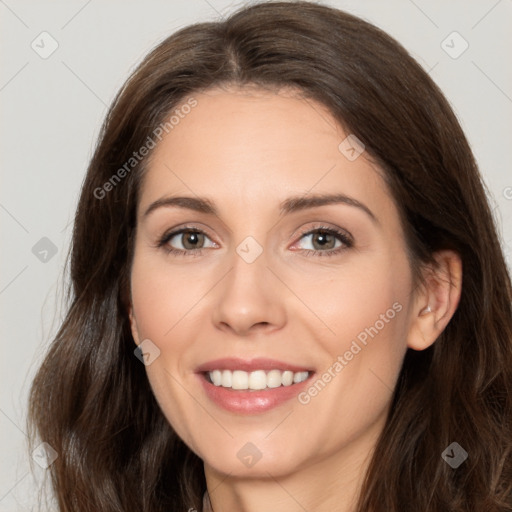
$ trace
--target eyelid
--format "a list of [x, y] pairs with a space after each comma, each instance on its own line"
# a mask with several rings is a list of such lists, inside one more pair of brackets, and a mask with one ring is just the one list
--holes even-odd
[[[354, 238], [349, 232], [342, 228], [336, 227], [330, 227], [321, 222], [321, 224], [302, 229], [299, 233], [293, 236], [298, 238], [294, 245], [301, 240], [305, 236], [314, 234], [320, 231], [323, 231], [330, 235], [337, 237], [341, 241], [342, 246], [335, 249], [325, 250], [297, 249], [301, 252], [308, 255], [312, 253], [316, 256], [332, 256], [338, 254], [342, 251], [351, 248], [354, 244]], [[185, 225], [170, 229], [162, 235], [156, 245], [157, 248], [162, 248], [169, 253], [173, 253], [179, 256], [186, 256], [201, 255], [202, 251], [209, 248], [202, 248], [187, 250], [171, 248], [165, 247], [172, 238], [185, 232], [191, 231], [206, 235], [215, 245], [219, 245], [212, 238], [204, 228], [200, 227], [196, 224], [191, 225]]]
[[[192, 225], [186, 225], [178, 226], [174, 228], [167, 230], [160, 236], [156, 245], [159, 246], [163, 245], [175, 236], [187, 231], [197, 232], [206, 236], [215, 244], [218, 245], [209, 234], [203, 227], [199, 227], [196, 223]], [[191, 252], [190, 250], [186, 252]]]
[[299, 239], [306, 235], [312, 234], [319, 231], [323, 231], [334, 234], [337, 236], [342, 236], [352, 243], [354, 243], [354, 240], [351, 234], [346, 230], [342, 228], [338, 227], [330, 226], [325, 223], [321, 223], [315, 226], [306, 228], [307, 229], [302, 230], [296, 235]]

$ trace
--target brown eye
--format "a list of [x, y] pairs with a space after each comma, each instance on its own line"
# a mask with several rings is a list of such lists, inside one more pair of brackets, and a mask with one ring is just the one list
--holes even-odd
[[317, 228], [302, 234], [301, 240], [309, 237], [312, 249], [301, 247], [302, 250], [304, 250], [306, 255], [317, 256], [328, 256], [335, 255], [353, 246], [353, 241], [349, 235], [332, 228]]
[[314, 249], [334, 249], [336, 242], [336, 237], [328, 232], [322, 231], [318, 231], [310, 236], [314, 246], [318, 243], [318, 246]]
[[180, 234], [183, 248], [186, 249], [195, 249], [200, 248], [204, 242], [205, 234], [195, 231], [185, 231]]
[[213, 247], [216, 245], [210, 241], [210, 245], [205, 245], [205, 242], [211, 239], [203, 232], [195, 228], [183, 228], [164, 235], [158, 243], [158, 246], [163, 248], [168, 252], [181, 255], [195, 254], [196, 255], [200, 254], [201, 250], [206, 247]]

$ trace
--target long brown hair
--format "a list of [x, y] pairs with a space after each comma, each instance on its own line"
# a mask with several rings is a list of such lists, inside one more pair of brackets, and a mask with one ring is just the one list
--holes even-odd
[[[387, 423], [378, 442], [361, 491], [357, 512], [427, 511], [431, 512], [512, 511], [512, 300], [511, 283], [482, 180], [466, 138], [450, 106], [434, 82], [396, 41], [371, 24], [337, 9], [308, 2], [268, 2], [240, 9], [225, 20], [191, 25], [170, 36], [148, 54], [117, 95], [107, 115], [82, 188], [75, 219], [70, 259], [71, 269], [70, 298], [67, 314], [31, 387], [29, 425], [33, 437], [48, 443], [59, 455], [48, 470], [60, 511], [86, 512], [200, 510], [206, 485], [202, 461], [179, 439], [162, 414], [149, 385], [144, 366], [135, 356], [127, 312], [129, 282], [139, 185], [149, 157], [125, 165], [180, 103], [195, 93], [217, 85], [254, 85], [275, 90], [290, 86], [327, 107], [348, 133], [356, 134], [383, 173], [399, 209], [416, 284], [437, 250], [454, 249], [463, 261], [463, 284], [460, 305], [443, 333], [429, 349], [418, 352], [408, 349], [394, 394]], [[469, 454], [464, 463], [454, 470], [440, 455], [454, 441]]]

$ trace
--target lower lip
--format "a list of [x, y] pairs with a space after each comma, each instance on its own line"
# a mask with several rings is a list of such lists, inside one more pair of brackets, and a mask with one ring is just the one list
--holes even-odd
[[300, 383], [257, 391], [235, 390], [221, 386], [216, 386], [208, 381], [202, 373], [197, 375], [200, 380], [208, 398], [216, 404], [226, 410], [237, 413], [246, 414], [256, 414], [265, 412], [286, 402], [297, 396], [309, 383], [314, 374], [312, 371], [307, 379]]

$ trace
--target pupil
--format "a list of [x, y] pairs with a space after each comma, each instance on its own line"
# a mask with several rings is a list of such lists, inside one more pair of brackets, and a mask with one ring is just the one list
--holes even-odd
[[192, 245], [191, 249], [192, 248], [196, 248], [193, 246], [196, 245], [199, 239], [198, 238], [199, 233], [193, 232], [188, 232], [186, 235], [186, 240], [185, 247], [188, 245]]
[[317, 234], [317, 241], [319, 241], [320, 246], [323, 247], [328, 244], [328, 237], [332, 236], [328, 233], [320, 232]]

